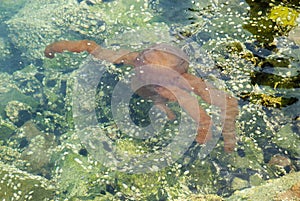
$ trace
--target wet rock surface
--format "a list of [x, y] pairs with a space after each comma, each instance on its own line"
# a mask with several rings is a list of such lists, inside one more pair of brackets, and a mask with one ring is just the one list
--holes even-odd
[[52, 200], [55, 191], [54, 188], [49, 181], [42, 177], [30, 174], [24, 171], [20, 171], [20, 170], [12, 166], [0, 162], [0, 175], [1, 179], [0, 186], [1, 192], [0, 190], [0, 195], [2, 199], [9, 200]]
[[260, 186], [255, 187], [236, 192], [226, 200], [260, 200], [264, 201], [275, 200], [298, 200], [300, 199], [299, 194], [299, 172], [295, 172], [278, 179], [268, 181]]

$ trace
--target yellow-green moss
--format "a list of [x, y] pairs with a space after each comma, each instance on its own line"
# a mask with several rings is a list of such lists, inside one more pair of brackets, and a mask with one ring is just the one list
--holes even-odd
[[296, 10], [291, 8], [279, 5], [280, 6], [276, 6], [271, 9], [269, 15], [269, 19], [270, 19], [276, 22], [276, 24], [282, 27], [286, 28], [290, 26], [294, 26], [297, 24], [296, 21], [297, 18], [299, 14]]

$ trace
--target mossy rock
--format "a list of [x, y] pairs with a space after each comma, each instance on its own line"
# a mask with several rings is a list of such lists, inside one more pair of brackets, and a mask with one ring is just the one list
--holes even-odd
[[[80, 143], [73, 141], [72, 136], [66, 141], [65, 141], [63, 146], [65, 147], [60, 153], [53, 155], [52, 159], [56, 164], [57, 173], [55, 178], [57, 182], [56, 183], [59, 189], [58, 193], [60, 196], [60, 198], [65, 198], [73, 200], [93, 200], [96, 196], [112, 197], [112, 191], [107, 189], [115, 189], [114, 184], [114, 176], [110, 174], [109, 170], [108, 170], [99, 163], [85, 156], [79, 154], [79, 150], [74, 149], [80, 149]], [[71, 149], [66, 147], [74, 147]], [[72, 145], [70, 143], [71, 141]]]
[[4, 200], [41, 200], [45, 201], [53, 199], [55, 192], [54, 188], [49, 181], [42, 177], [29, 174], [13, 167], [0, 162], [0, 197]]
[[296, 9], [291, 8], [299, 3], [294, 3], [292, 1], [290, 5], [286, 0], [284, 4], [279, 1], [250, 1], [250, 0], [246, 2], [251, 6], [250, 13], [250, 19], [248, 23], [243, 26], [243, 27], [251, 32], [256, 38], [259, 42], [268, 43], [272, 43], [275, 37], [285, 35], [293, 27], [297, 25], [296, 20], [299, 14]]
[[[27, 121], [19, 130], [18, 136], [24, 136], [28, 145], [24, 147], [21, 155], [21, 159], [27, 162], [26, 170], [31, 173], [46, 176], [51, 174], [52, 163], [51, 165], [50, 160], [51, 155], [55, 149], [56, 145], [53, 134], [48, 134], [41, 131], [37, 128], [36, 124], [31, 121]], [[25, 139], [23, 138], [18, 141]]]
[[90, 7], [90, 12], [101, 13], [101, 17], [105, 24], [107, 33], [106, 37], [110, 38], [118, 34], [123, 32], [125, 30], [135, 29], [138, 27], [145, 27], [149, 23], [153, 16], [147, 9], [146, 5], [144, 1], [128, 0], [120, 0], [116, 1], [112, 1], [105, 3], [101, 3]]
[[12, 89], [6, 93], [1, 94], [0, 99], [0, 114], [4, 112], [5, 104], [6, 106], [8, 102], [13, 101], [18, 101], [26, 104], [32, 107], [33, 109], [34, 110], [39, 104], [37, 100], [35, 98], [28, 96], [25, 95], [18, 90], [16, 89]]
[[0, 117], [0, 140], [7, 140], [11, 135], [12, 134], [14, 133], [17, 128], [15, 125], [8, 121], [4, 120]]
[[276, 6], [271, 9], [268, 17], [272, 20], [278, 25], [283, 28], [285, 28], [292, 27], [297, 25], [296, 20], [298, 18], [299, 14], [296, 10], [288, 7], [279, 5], [280, 6]]
[[270, 180], [264, 183], [263, 185], [246, 189], [245, 190], [237, 191], [231, 196], [225, 200], [231, 201], [242, 200], [248, 201], [251, 200], [256, 200], [265, 201], [274, 200], [277, 194], [284, 191], [289, 189], [292, 185], [298, 182], [299, 182], [300, 172], [296, 172], [285, 176], [278, 179]]
[[243, 27], [252, 33], [259, 42], [271, 43], [276, 35], [276, 34], [278, 32], [274, 31], [275, 24], [272, 20], [264, 18], [259, 18], [259, 20], [255, 17], [257, 16], [253, 16], [253, 22], [246, 24]]
[[287, 124], [288, 125], [283, 126], [278, 132], [272, 139], [272, 143], [273, 142], [280, 147], [285, 149], [289, 151], [291, 155], [292, 156], [296, 158], [299, 157], [300, 151], [300, 139], [299, 134], [298, 134], [294, 131], [293, 130], [291, 125]]
[[249, 101], [255, 104], [260, 104], [266, 107], [270, 107], [281, 108], [291, 105], [298, 101], [298, 99], [293, 97], [289, 98], [284, 97], [280, 96], [276, 96], [265, 94], [247, 93], [249, 94], [243, 94], [243, 99], [248, 99], [249, 97]]

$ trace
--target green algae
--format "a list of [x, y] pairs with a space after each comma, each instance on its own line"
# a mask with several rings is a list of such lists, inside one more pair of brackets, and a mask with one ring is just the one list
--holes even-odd
[[52, 164], [50, 163], [50, 159], [53, 152], [53, 149], [57, 146], [54, 140], [54, 136], [49, 134], [44, 133], [38, 129], [35, 123], [28, 121], [19, 130], [18, 134], [25, 137], [28, 143], [28, 144], [22, 151], [20, 159], [25, 161], [27, 164], [26, 170], [31, 173], [38, 175], [49, 176], [49, 169], [52, 168]]
[[[17, 101], [25, 103], [29, 105], [33, 108], [35, 108], [39, 105], [38, 104], [37, 100], [32, 97], [28, 96], [25, 95], [16, 89], [12, 89], [8, 92], [3, 94], [1, 94], [0, 100], [2, 108], [3, 108], [3, 106], [7, 105], [8, 102], [13, 101]], [[1, 113], [4, 111], [0, 111]]]
[[12, 54], [12, 51], [10, 49], [9, 44], [7, 39], [3, 37], [0, 37], [0, 54], [2, 55], [1, 58], [1, 62], [4, 62], [10, 58]]
[[230, 164], [232, 170], [236, 170], [238, 169], [241, 171], [246, 171], [248, 167], [249, 168], [259, 172], [263, 171], [263, 166], [262, 168], [264, 161], [263, 150], [254, 143], [251, 139], [252, 138], [242, 136], [240, 139], [241, 144], [239, 148], [242, 153], [243, 151], [243, 156], [240, 156], [238, 152], [236, 152], [230, 155], [226, 155], [226, 156], [220, 159], [224, 163]]
[[299, 182], [299, 172], [295, 173], [291, 173], [291, 174], [275, 180], [265, 182], [264, 184], [260, 186], [247, 189], [235, 192], [233, 195], [226, 199], [226, 200], [230, 201], [241, 200], [258, 200], [265, 201], [274, 200], [275, 196], [280, 192], [284, 191], [288, 189], [294, 184], [298, 182]]
[[264, 106], [266, 107], [270, 107], [279, 108], [286, 107], [293, 104], [298, 101], [298, 99], [293, 97], [288, 98], [280, 96], [277, 96], [265, 94], [249, 93], [251, 94], [243, 94], [240, 96], [244, 99], [248, 99], [251, 102], [255, 104], [259, 104]]
[[61, 192], [63, 192], [66, 198], [79, 199], [91, 199], [96, 200], [105, 198], [111, 200], [127, 199], [134, 200], [159, 200], [168, 197], [167, 194], [172, 192], [166, 191], [167, 186], [174, 186], [177, 182], [176, 178], [171, 174], [168, 174], [164, 171], [157, 172], [146, 174], [130, 174], [111, 170], [102, 166], [101, 164], [96, 161], [92, 161], [88, 158], [79, 155], [69, 150], [64, 150], [65, 152], [64, 157], [56, 161], [59, 165], [59, 173], [56, 178], [58, 186]]
[[300, 87], [299, 80], [300, 82], [300, 77], [299, 75], [295, 76], [285, 77], [279, 75], [267, 73], [259, 72], [255, 73], [254, 73], [252, 78], [252, 82], [261, 85], [265, 85], [270, 86], [275, 89], [276, 88], [283, 88], [287, 89], [298, 88]]
[[19, 0], [15, 1], [9, 0], [4, 0], [2, 1], [1, 2], [0, 9], [3, 10], [12, 10], [16, 11], [22, 7], [25, 3], [27, 1], [23, 0]]
[[15, 131], [17, 127], [12, 123], [8, 121], [4, 120], [0, 117], [0, 140], [5, 140], [9, 139], [9, 138]]
[[299, 14], [295, 9], [283, 6], [275, 6], [270, 10], [268, 18], [272, 20], [277, 24], [284, 29], [285, 29], [296, 26], [297, 24], [296, 20]]
[[293, 27], [297, 25], [296, 20], [300, 12], [293, 8], [288, 6], [290, 4], [283, 5], [279, 5], [275, 6], [272, 1], [271, 3], [264, 2], [260, 3], [248, 1], [248, 2], [251, 7], [250, 13], [251, 17], [249, 21], [243, 26], [248, 30], [255, 36], [258, 41], [265, 43], [272, 43], [275, 37], [284, 35], [288, 33]]
[[[88, 167], [87, 159], [77, 154], [71, 153], [73, 152], [69, 152], [62, 158], [55, 163], [59, 163], [58, 169], [60, 173], [58, 174], [56, 179], [59, 191], [59, 194], [63, 195], [64, 193], [65, 198], [83, 198], [89, 196], [89, 190], [93, 188], [91, 184], [94, 180], [95, 183], [97, 180], [96, 174], [91, 172], [84, 167]], [[105, 183], [101, 188], [101, 184], [96, 184], [100, 192], [105, 190]]]
[[293, 130], [291, 126], [291, 125], [286, 124], [288, 125], [283, 126], [274, 137], [272, 140], [275, 143], [280, 147], [289, 151], [289, 155], [292, 157], [299, 157], [300, 149], [300, 145], [299, 147], [300, 142], [300, 138], [298, 134], [294, 131]]
[[147, 9], [147, 5], [145, 1], [141, 0], [142, 1], [132, 0], [127, 1], [123, 0], [117, 0], [119, 1], [114, 1], [105, 3], [101, 3], [95, 6], [89, 8], [92, 10], [96, 10], [97, 12], [102, 14], [103, 19], [105, 22], [107, 26], [113, 26], [120, 31], [120, 27], [121, 29], [123, 25], [124, 26], [128, 29], [135, 27], [144, 26], [151, 20], [152, 16], [152, 15]]
[[100, 163], [89, 156], [89, 153], [85, 154], [81, 154], [81, 149], [85, 149], [81, 145], [77, 135], [73, 132], [69, 132], [64, 135], [64, 139], [61, 145], [56, 149], [55, 154], [52, 154], [50, 162], [54, 164], [55, 171], [53, 177], [53, 181], [55, 181], [56, 187], [56, 195], [57, 199], [87, 200], [114, 200], [115, 192], [107, 189], [115, 189], [115, 184], [114, 173]]
[[[5, 22], [8, 26], [10, 40], [17, 49], [22, 52], [22, 54], [26, 59], [34, 60], [43, 58], [43, 52], [46, 45], [56, 40], [64, 34], [74, 38], [77, 34], [75, 30], [83, 26], [79, 21], [86, 19], [89, 13], [85, 8], [80, 6], [74, 1], [65, 0], [63, 1], [51, 1], [51, 4], [47, 1], [41, 1], [37, 2], [33, 1], [26, 3], [19, 12], [10, 19]], [[73, 34], [68, 30], [74, 30]], [[32, 19], [27, 21], [26, 17]], [[75, 23], [78, 18], [79, 23]], [[46, 6], [40, 6], [42, 5], [48, 5]], [[36, 12], [32, 12], [33, 9]]]
[[1, 180], [0, 185], [0, 190], [1, 188], [0, 194], [1, 198], [7, 200], [13, 199], [18, 200], [52, 200], [54, 193], [54, 188], [49, 181], [42, 177], [30, 174], [26, 172], [18, 170], [18, 169], [12, 166], [7, 165], [1, 162], [0, 163], [0, 176]]

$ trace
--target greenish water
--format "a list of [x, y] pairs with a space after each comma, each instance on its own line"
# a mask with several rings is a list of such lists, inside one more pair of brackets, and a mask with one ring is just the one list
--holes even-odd
[[[300, 170], [300, 49], [299, 44], [300, 6], [298, 1], [234, 1], [198, 0], [194, 1], [146, 0], [75, 1], [71, 0], [11, 1], [1, 1], [0, 11], [0, 198], [7, 200], [192, 200], [217, 200], [228, 199], [236, 191], [262, 184], [267, 180], [278, 178]], [[185, 116], [177, 102], [168, 104], [178, 118], [172, 122], [164, 119], [164, 114], [153, 107], [153, 103], [134, 94], [128, 98], [128, 115], [132, 121], [122, 126], [119, 121], [127, 118], [120, 105], [127, 101], [126, 88], [121, 88], [123, 96], [115, 98], [116, 89], [130, 71], [130, 66], [115, 65], [95, 60], [86, 53], [75, 54], [67, 52], [58, 55], [53, 59], [46, 58], [43, 53], [46, 46], [55, 41], [90, 39], [110, 49], [124, 48], [136, 52], [157, 43], [169, 43], [182, 49], [190, 58], [190, 73], [199, 76], [237, 98], [239, 105], [239, 115], [236, 120], [237, 144], [233, 153], [224, 153], [221, 132], [220, 111], [201, 100], [198, 104], [209, 111], [214, 121], [214, 139], [206, 145], [199, 145], [190, 138], [182, 143], [178, 130], [185, 127], [184, 134], [193, 130], [193, 123], [178, 121]], [[148, 134], [141, 133], [146, 129], [151, 129]]]

